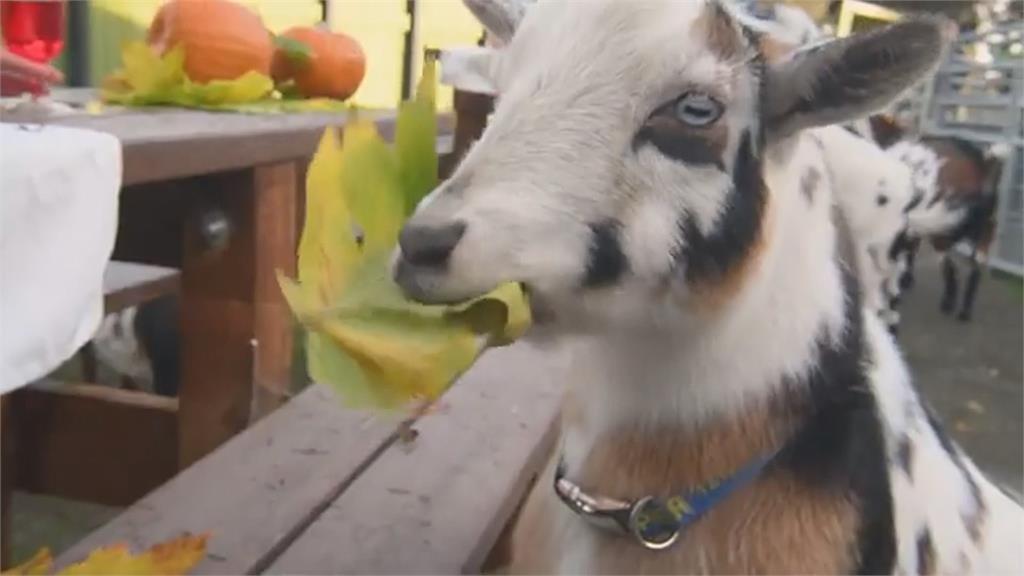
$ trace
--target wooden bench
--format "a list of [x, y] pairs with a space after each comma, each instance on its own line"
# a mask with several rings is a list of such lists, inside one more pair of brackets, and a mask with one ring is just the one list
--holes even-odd
[[[178, 432], [178, 400], [140, 392], [116, 389], [91, 383], [90, 354], [87, 344], [82, 352], [87, 383], [44, 381], [3, 396], [2, 435], [2, 540], [9, 543], [10, 492], [15, 489], [110, 505], [126, 506], [169, 479], [177, 472]], [[103, 281], [105, 312], [112, 313], [178, 292], [180, 274], [174, 269], [133, 263], [113, 261], [108, 264]]]
[[178, 294], [180, 287], [180, 272], [172, 268], [152, 265], [118, 261], [111, 261], [106, 268], [103, 281], [105, 313], [110, 314], [141, 304], [166, 295]]
[[331, 390], [317, 384], [186, 470], [58, 557], [59, 566], [80, 560], [93, 548], [125, 541], [138, 550], [185, 532], [211, 534], [207, 555], [195, 571], [200, 574], [478, 573], [526, 492], [551, 454], [561, 393], [561, 358], [522, 343], [489, 352], [442, 397], [439, 407], [412, 424], [419, 435], [408, 444], [399, 437], [400, 417], [347, 410]]

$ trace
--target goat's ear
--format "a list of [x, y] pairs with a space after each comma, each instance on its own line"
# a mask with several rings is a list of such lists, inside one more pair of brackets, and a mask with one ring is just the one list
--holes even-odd
[[490, 34], [504, 44], [509, 42], [524, 15], [528, 4], [532, 0], [463, 0], [465, 5]]
[[913, 18], [873, 31], [813, 46], [794, 52], [786, 59], [769, 65], [765, 73], [763, 111], [769, 138], [781, 138], [805, 128], [844, 122], [878, 111], [932, 71], [941, 59], [946, 43], [943, 20], [935, 18]]

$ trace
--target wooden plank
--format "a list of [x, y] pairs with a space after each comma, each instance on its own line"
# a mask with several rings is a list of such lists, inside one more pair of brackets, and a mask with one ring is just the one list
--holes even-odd
[[276, 574], [434, 574], [477, 573], [525, 491], [532, 477], [539, 473], [550, 453], [561, 396], [560, 358], [523, 343], [489, 352], [442, 399], [443, 407], [417, 421], [418, 437], [412, 445], [392, 444], [266, 572]]
[[299, 168], [295, 162], [258, 168], [255, 173], [255, 190], [257, 195], [255, 211], [257, 245], [254, 303], [254, 340], [256, 344], [255, 357], [253, 398], [250, 422], [257, 420], [277, 408], [289, 398], [291, 385], [291, 365], [293, 354], [293, 316], [283, 297], [277, 277], [278, 271], [294, 278], [297, 264], [299, 189], [297, 185]]
[[61, 384], [55, 386], [22, 388], [12, 394], [13, 409], [16, 413], [17, 463], [16, 487], [28, 491], [118, 506], [128, 505], [169, 479], [177, 472], [177, 401], [155, 395], [88, 384]]
[[180, 285], [180, 273], [173, 268], [119, 261], [110, 261], [104, 272], [103, 284], [105, 312], [110, 313], [119, 311], [159, 297], [177, 292]]
[[395, 438], [396, 420], [345, 409], [333, 392], [317, 384], [195, 464], [61, 555], [56, 561], [60, 567], [82, 559], [91, 549], [122, 540], [137, 550], [186, 532], [211, 534], [208, 553], [193, 574], [247, 574], [312, 520]]
[[[192, 216], [186, 224], [183, 266], [181, 424], [180, 463], [183, 468], [203, 456], [246, 427], [253, 416], [254, 387], [268, 389], [268, 394], [258, 393], [260, 416], [284, 400], [290, 376], [292, 319], [275, 280], [277, 269], [292, 274], [296, 264], [296, 169], [294, 163], [282, 163], [207, 177], [197, 181], [201, 187], [194, 200]], [[229, 221], [231, 232], [226, 247], [210, 247], [204, 243], [197, 224], [203, 210], [220, 209]]]

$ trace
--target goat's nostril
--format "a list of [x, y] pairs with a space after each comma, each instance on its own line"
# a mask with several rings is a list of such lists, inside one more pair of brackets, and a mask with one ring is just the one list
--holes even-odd
[[466, 222], [457, 221], [451, 224], [440, 226], [428, 226], [406, 225], [402, 230], [399, 237], [399, 245], [404, 259], [411, 264], [422, 266], [430, 266], [437, 267], [445, 265], [455, 247], [466, 231]]

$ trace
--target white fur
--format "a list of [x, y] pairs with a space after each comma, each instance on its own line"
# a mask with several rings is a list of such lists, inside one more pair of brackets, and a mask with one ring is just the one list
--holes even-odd
[[146, 353], [136, 335], [134, 325], [137, 308], [131, 307], [117, 313], [108, 315], [104, 318], [92, 340], [96, 358], [101, 365], [108, 367], [118, 374], [131, 378], [138, 384], [151, 390], [153, 378], [152, 370]]
[[897, 261], [890, 260], [888, 253], [893, 241], [907, 227], [904, 209], [912, 197], [914, 188], [910, 170], [903, 162], [888, 154], [874, 143], [836, 126], [812, 130], [812, 137], [821, 143], [838, 205], [846, 216], [856, 243], [858, 266], [865, 306], [890, 322], [894, 321], [889, 301], [890, 296], [898, 294], [897, 281], [902, 269]]

